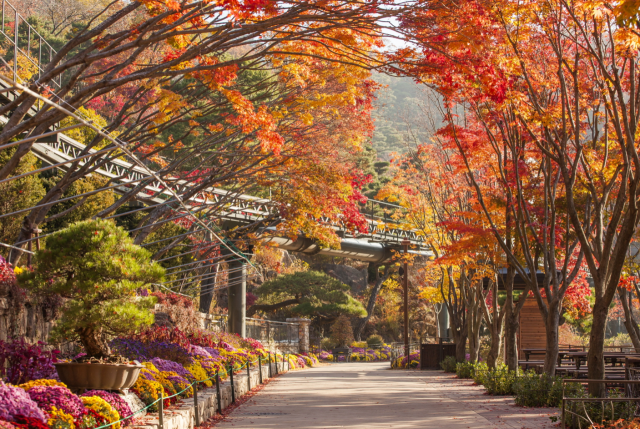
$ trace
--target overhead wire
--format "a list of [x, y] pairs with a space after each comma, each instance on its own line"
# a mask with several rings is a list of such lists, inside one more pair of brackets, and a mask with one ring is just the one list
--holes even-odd
[[[24, 93], [27, 93], [43, 102], [83, 123], [98, 133], [98, 134], [114, 143], [131, 158], [131, 160], [161, 184], [179, 203], [185, 211], [191, 212], [178, 193], [168, 186], [165, 181], [161, 178], [152, 170], [147, 167], [145, 163], [139, 160], [128, 148], [128, 144], [113, 137], [105, 130], [93, 124], [93, 120], [87, 120], [75, 113], [48, 99], [7, 77], [0, 74], [0, 78], [6, 82], [13, 85]], [[227, 244], [210, 228], [201, 220], [194, 216], [195, 220], [206, 230], [212, 234], [216, 239], [232, 253], [246, 260], [249, 265], [257, 272], [260, 271], [252, 264], [250, 260]], [[74, 110], [78, 110], [76, 108], [60, 98], [56, 93], [51, 94]]]

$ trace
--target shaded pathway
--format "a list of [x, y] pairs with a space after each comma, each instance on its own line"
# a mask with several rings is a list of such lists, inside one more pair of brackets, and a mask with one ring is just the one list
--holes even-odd
[[393, 371], [388, 369], [388, 363], [341, 363], [287, 373], [267, 386], [262, 392], [233, 412], [227, 420], [215, 426], [226, 429], [311, 428], [448, 428], [554, 428], [548, 416], [556, 411], [552, 409], [529, 409], [514, 406], [511, 397], [494, 397], [483, 394], [484, 388], [472, 385], [469, 380], [460, 380], [439, 371]]

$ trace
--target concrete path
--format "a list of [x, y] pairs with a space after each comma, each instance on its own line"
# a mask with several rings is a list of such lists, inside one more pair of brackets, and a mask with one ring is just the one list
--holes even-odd
[[408, 371], [390, 370], [388, 363], [341, 363], [290, 372], [273, 381], [261, 392], [233, 412], [228, 419], [215, 427], [229, 429], [314, 428], [444, 428], [448, 429], [461, 428], [553, 428], [549, 415], [555, 415], [555, 409], [529, 409], [514, 406], [511, 397], [494, 397], [484, 394], [482, 386], [473, 386], [470, 380], [457, 380], [454, 376], [437, 371]]

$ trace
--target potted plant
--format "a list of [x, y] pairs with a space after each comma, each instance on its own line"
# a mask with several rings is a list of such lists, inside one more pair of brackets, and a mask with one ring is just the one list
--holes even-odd
[[350, 321], [346, 315], [340, 315], [331, 327], [331, 337], [337, 345], [333, 350], [334, 361], [338, 361], [338, 356], [343, 355], [349, 360], [351, 353], [351, 348], [348, 346], [354, 341], [353, 334], [353, 330]]
[[132, 334], [154, 322], [152, 310], [156, 298], [137, 296], [136, 289], [161, 281], [164, 277], [164, 268], [151, 260], [150, 252], [134, 244], [127, 232], [110, 221], [99, 219], [79, 222], [46, 237], [45, 246], [35, 254], [34, 268], [19, 275], [18, 280], [21, 286], [38, 295], [58, 294], [65, 300], [60, 316], [51, 332], [51, 341], [56, 342], [80, 341], [87, 355], [68, 363], [56, 363], [56, 369], [62, 381], [73, 389], [123, 390], [134, 384], [142, 366], [137, 363], [112, 354], [108, 344], [109, 337]]

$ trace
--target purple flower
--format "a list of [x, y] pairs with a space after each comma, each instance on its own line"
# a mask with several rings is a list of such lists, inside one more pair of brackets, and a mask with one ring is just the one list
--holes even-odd
[[84, 405], [78, 396], [74, 395], [69, 389], [61, 386], [34, 386], [28, 390], [28, 396], [41, 408], [46, 411], [50, 411], [54, 406], [71, 415], [76, 419], [80, 417], [85, 411]]
[[181, 365], [179, 363], [168, 360], [158, 358], [154, 358], [150, 360], [156, 368], [160, 371], [171, 371], [175, 372], [179, 375], [187, 379], [193, 380], [195, 379], [193, 375]]
[[22, 416], [35, 418], [44, 423], [47, 421], [46, 417], [43, 411], [39, 408], [37, 403], [31, 399], [28, 393], [23, 389], [5, 384], [4, 382], [0, 381], [0, 419], [9, 421], [13, 421], [15, 416], [22, 415]]
[[195, 345], [191, 344], [193, 345], [190, 345], [190, 352], [193, 356], [204, 357], [208, 358], [212, 356], [211, 355], [205, 348]]
[[220, 356], [220, 351], [217, 349], [216, 349], [209, 347], [203, 347], [210, 355], [210, 356], [214, 358]]
[[227, 352], [236, 351], [236, 350], [234, 347], [227, 343], [223, 341], [220, 342], [220, 347], [223, 347]]

